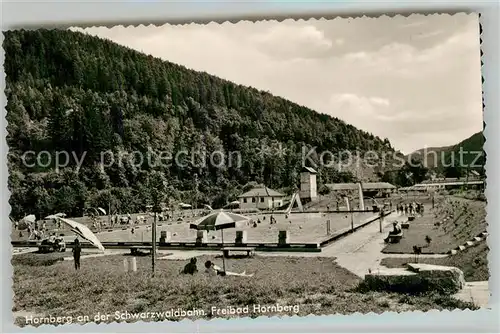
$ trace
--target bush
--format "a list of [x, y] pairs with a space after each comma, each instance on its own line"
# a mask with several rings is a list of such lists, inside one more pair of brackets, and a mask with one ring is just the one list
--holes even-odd
[[11, 263], [14, 266], [20, 265], [21, 266], [51, 266], [55, 264], [64, 260], [64, 256], [59, 253], [49, 253], [43, 254], [45, 253], [32, 252], [34, 253], [29, 253], [16, 255], [12, 256]]

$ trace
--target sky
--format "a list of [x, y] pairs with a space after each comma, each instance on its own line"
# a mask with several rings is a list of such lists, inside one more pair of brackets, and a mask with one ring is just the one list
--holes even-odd
[[407, 154], [421, 148], [453, 145], [483, 129], [479, 25], [477, 14], [456, 14], [414, 15], [408, 16], [322, 20], [295, 20], [227, 23], [125, 27], [121, 26], [88, 28], [84, 31], [160, 58], [227, 79], [236, 83], [267, 91], [322, 113], [336, 117], [382, 138], [388, 138], [395, 148]]

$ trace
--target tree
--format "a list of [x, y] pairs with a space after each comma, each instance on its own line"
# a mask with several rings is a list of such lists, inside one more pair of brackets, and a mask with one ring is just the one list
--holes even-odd
[[[249, 181], [258, 181], [277, 189], [297, 187], [302, 164], [301, 149], [316, 147], [317, 152], [358, 148], [362, 151], [389, 145], [388, 141], [359, 130], [338, 119], [325, 115], [270, 94], [152, 57], [99, 38], [73, 31], [39, 29], [35, 31], [10, 31], [5, 33], [5, 60], [9, 156], [8, 165], [10, 174], [19, 172], [26, 178], [33, 176], [40, 179], [36, 186], [37, 198], [31, 198], [27, 190], [36, 184], [25, 180], [10, 183], [12, 213], [18, 218], [27, 210], [54, 211], [76, 210], [83, 204], [107, 202], [101, 192], [108, 189], [118, 208], [133, 211], [149, 203], [159, 194], [151, 193], [149, 185], [154, 173], [161, 173], [168, 182], [168, 195], [180, 197], [193, 189], [193, 175], [198, 173], [200, 184], [197, 199], [222, 205], [234, 198]], [[29, 151], [48, 151], [53, 157], [56, 151], [65, 151], [71, 154], [67, 169], [80, 171], [71, 177], [78, 182], [76, 192], [67, 180], [54, 176], [55, 166], [28, 168], [23, 162], [22, 153]], [[241, 166], [228, 164], [199, 166], [200, 159], [185, 155], [186, 166], [174, 163], [175, 154], [183, 150], [189, 153], [199, 146], [209, 153], [220, 152], [226, 160], [230, 153], [240, 153]], [[145, 155], [149, 152], [163, 153], [168, 159], [154, 167], [147, 161], [135, 164], [117, 156], [124, 151]], [[353, 179], [352, 174], [323, 171], [322, 182], [348, 182]], [[95, 165], [109, 149], [113, 157], [104, 157], [106, 167], [97, 173]], [[262, 140], [272, 151], [268, 154], [260, 154]], [[280, 146], [285, 154], [276, 154]], [[318, 161], [318, 153], [311, 160]]]
[[153, 212], [159, 213], [163, 212], [162, 211], [161, 205], [165, 199], [166, 196], [167, 182], [163, 174], [157, 171], [153, 171], [148, 177], [147, 186], [148, 187], [153, 207]]

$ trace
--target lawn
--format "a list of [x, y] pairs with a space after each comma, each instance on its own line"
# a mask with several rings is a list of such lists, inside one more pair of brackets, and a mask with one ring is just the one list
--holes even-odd
[[[33, 267], [42, 266], [50, 266], [58, 262], [62, 262], [65, 257], [73, 257], [71, 249], [68, 249], [64, 252], [41, 253], [37, 251], [28, 253], [19, 254], [12, 256], [11, 263], [14, 267], [19, 266], [29, 266]], [[90, 252], [82, 251], [81, 254], [82, 256], [94, 253]]]
[[[488, 261], [487, 257], [489, 250], [486, 242], [484, 241], [479, 244], [468, 248], [454, 255], [443, 258], [429, 259], [431, 258], [422, 258], [418, 259], [418, 263], [423, 263], [440, 265], [458, 267], [464, 272], [465, 281], [485, 281], [489, 279]], [[409, 257], [407, 258], [385, 258], [381, 260], [381, 265], [391, 268], [402, 267], [407, 263], [416, 261], [414, 257]]]
[[[114, 315], [116, 311], [133, 313], [140, 312], [160, 312], [181, 308], [185, 310], [202, 310], [203, 314], [194, 315], [190, 318], [232, 317], [228, 315], [213, 315], [210, 310], [212, 306], [223, 308], [230, 306], [237, 307], [250, 306], [250, 313], [243, 315], [252, 317], [274, 315], [343, 314], [394, 311], [428, 310], [435, 309], [475, 308], [472, 304], [464, 303], [450, 297], [441, 295], [409, 296], [378, 292], [355, 292], [361, 280], [348, 271], [336, 265], [334, 258], [255, 257], [251, 259], [228, 259], [226, 265], [228, 271], [254, 273], [255, 277], [208, 277], [201, 271], [193, 276], [178, 274], [188, 261], [172, 260], [158, 260], [156, 275], [151, 279], [150, 258], [137, 258], [138, 272], [126, 274], [123, 269], [123, 256], [116, 256], [82, 259], [82, 270], [75, 272], [72, 261], [57, 262], [48, 266], [36, 266], [19, 262], [14, 264], [13, 288], [14, 292], [14, 313], [17, 325], [25, 326], [25, 316], [71, 316], [74, 320], [78, 316], [88, 316], [91, 322], [97, 313]], [[252, 305], [276, 305], [299, 305], [299, 311], [261, 313], [253, 312]], [[204, 256], [197, 259], [199, 271], [208, 258], [221, 265], [221, 259]], [[141, 319], [147, 321], [182, 320], [172, 316]], [[104, 322], [115, 322], [116, 318], [112, 316]]]
[[[486, 202], [461, 199], [454, 199], [447, 199], [441, 202], [433, 209], [427, 206], [423, 217], [417, 217], [414, 221], [410, 223], [410, 228], [403, 230], [403, 237], [399, 243], [393, 244], [389, 244], [383, 249], [382, 253], [402, 253], [413, 254], [413, 246], [422, 246], [422, 254], [445, 254], [475, 237], [487, 229], [485, 203]], [[451, 215], [453, 217], [438, 226], [434, 224]], [[426, 241], [426, 235], [432, 239], [429, 245]]]

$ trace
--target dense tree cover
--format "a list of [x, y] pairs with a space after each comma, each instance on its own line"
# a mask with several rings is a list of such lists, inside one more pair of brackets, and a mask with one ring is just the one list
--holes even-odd
[[466, 175], [468, 171], [474, 170], [484, 177], [485, 173], [485, 169], [486, 157], [484, 151], [484, 144], [485, 140], [483, 132], [478, 132], [454, 146], [445, 154], [444, 161], [441, 167], [442, 173], [445, 177], [461, 177]]
[[410, 155], [411, 157], [426, 163], [428, 168], [434, 172], [439, 177], [458, 178], [466, 175], [468, 170], [472, 170], [477, 171], [480, 175], [484, 176], [485, 172], [485, 164], [486, 160], [483, 146], [485, 141], [483, 132], [479, 132], [453, 146], [429, 148], [427, 150], [428, 154], [426, 162], [424, 156], [424, 149], [419, 150]]
[[[428, 152], [436, 152], [437, 154], [431, 163], [427, 164], [420, 154], [405, 156], [404, 158], [406, 162], [402, 168], [379, 173], [380, 178], [384, 181], [400, 186], [410, 186], [419, 183], [428, 178], [433, 174], [439, 178], [458, 178], [463, 177], [469, 172], [473, 170], [478, 172], [480, 176], [484, 177], [485, 173], [484, 165], [486, 161], [483, 149], [485, 140], [483, 132], [479, 132], [457, 144], [448, 147], [434, 148], [428, 150]], [[424, 153], [422, 148], [421, 152]]]
[[397, 186], [404, 187], [412, 186], [425, 180], [429, 171], [429, 169], [418, 159], [410, 159], [411, 160], [406, 161], [402, 167], [398, 169], [391, 170], [381, 174], [381, 180], [392, 184]]
[[[167, 203], [178, 200], [222, 206], [239, 194], [243, 185], [254, 180], [273, 188], [293, 190], [299, 183], [303, 147], [316, 147], [317, 152], [328, 150], [334, 153], [343, 150], [392, 150], [390, 143], [332, 117], [325, 115], [262, 91], [243, 86], [146, 55], [106, 40], [76, 32], [60, 30], [5, 31], [5, 60], [9, 157], [11, 204], [13, 217], [18, 218], [29, 212], [41, 216], [61, 211], [74, 215], [81, 214], [86, 206], [111, 206], [119, 212], [139, 211], [160, 195], [153, 190], [161, 173], [163, 197]], [[339, 174], [334, 169], [319, 168], [321, 183], [350, 180], [353, 175]], [[173, 158], [184, 149], [189, 153], [181, 156], [181, 163], [173, 163]], [[57, 152], [68, 152], [68, 158]], [[60, 164], [54, 163], [57, 155]], [[206, 152], [206, 159], [199, 152]]]

